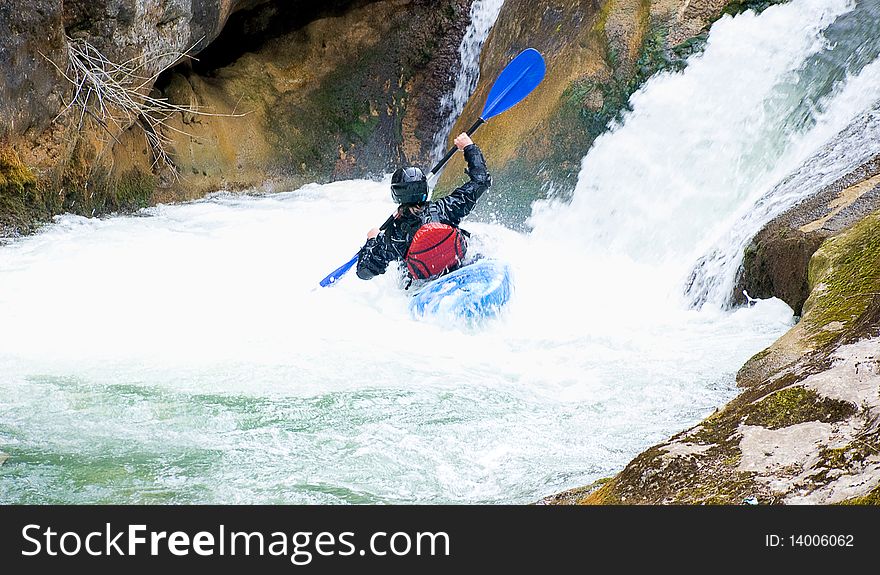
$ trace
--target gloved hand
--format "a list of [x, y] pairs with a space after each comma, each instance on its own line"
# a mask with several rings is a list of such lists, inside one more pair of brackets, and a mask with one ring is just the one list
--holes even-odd
[[459, 150], [464, 150], [464, 148], [473, 143], [472, 139], [468, 135], [467, 133], [463, 132], [458, 136], [454, 139], [454, 143]]

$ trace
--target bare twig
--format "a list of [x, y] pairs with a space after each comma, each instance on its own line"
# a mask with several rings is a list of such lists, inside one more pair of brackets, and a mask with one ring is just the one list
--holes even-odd
[[[228, 114], [202, 112], [196, 104], [186, 105], [172, 104], [167, 98], [150, 96], [148, 92], [160, 74], [182, 58], [191, 58], [190, 53], [196, 45], [181, 53], [169, 52], [140, 56], [116, 64], [83, 38], [75, 39], [68, 37], [68, 60], [65, 70], [44, 55], [58, 71], [73, 87], [73, 95], [55, 120], [75, 109], [79, 110], [79, 130], [88, 116], [92, 118], [116, 141], [115, 135], [136, 124], [140, 125], [153, 153], [153, 168], [160, 166], [174, 166], [169, 152], [172, 142], [166, 131], [189, 135], [185, 132], [168, 124], [168, 119], [175, 113], [220, 117], [241, 117], [248, 114], [235, 112]], [[146, 70], [155, 63], [164, 60], [170, 63], [151, 74]], [[178, 171], [171, 169], [176, 177]]]

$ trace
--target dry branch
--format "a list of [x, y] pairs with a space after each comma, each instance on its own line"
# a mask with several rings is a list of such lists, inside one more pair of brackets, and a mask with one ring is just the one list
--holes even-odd
[[[189, 135], [168, 124], [167, 120], [176, 112], [202, 116], [241, 117], [247, 113], [218, 114], [205, 112], [196, 105], [182, 105], [171, 103], [167, 98], [150, 96], [149, 92], [160, 74], [182, 59], [191, 57], [192, 47], [185, 52], [170, 52], [136, 57], [121, 63], [115, 63], [84, 39], [67, 37], [68, 51], [68, 61], [64, 69], [48, 59], [73, 87], [73, 95], [55, 120], [72, 111], [80, 113], [78, 129], [82, 129], [86, 116], [93, 118], [112, 138], [134, 124], [140, 125], [153, 154], [153, 168], [160, 166], [174, 166], [169, 152], [172, 142], [166, 131]], [[154, 62], [167, 60], [169, 64], [150, 74], [147, 70]]]

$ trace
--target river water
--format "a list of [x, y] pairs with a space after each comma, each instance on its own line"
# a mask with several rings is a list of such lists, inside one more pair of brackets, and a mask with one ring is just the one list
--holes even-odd
[[[316, 290], [318, 280], [349, 258], [369, 230], [393, 210], [386, 182], [347, 181], [265, 196], [217, 194], [199, 202], [153, 207], [135, 216], [94, 219], [63, 215], [39, 234], [0, 247], [0, 450], [12, 457], [0, 468], [0, 503], [412, 503], [521, 503], [614, 474], [642, 450], [699, 421], [736, 394], [734, 375], [744, 361], [779, 337], [793, 322], [791, 310], [777, 299], [730, 311], [711, 301], [694, 310], [682, 290], [695, 262], [715, 247], [729, 225], [780, 177], [817, 151], [871, 104], [847, 91], [870, 64], [839, 80], [810, 111], [814, 121], [787, 126], [754, 110], [777, 96], [808, 58], [830, 47], [823, 32], [855, 6], [843, 0], [796, 0], [790, 4], [719, 21], [704, 52], [683, 73], [656, 77], [633, 97], [634, 110], [588, 153], [572, 203], [536, 203], [529, 234], [488, 223], [467, 223], [478, 249], [511, 262], [517, 290], [503, 318], [478, 326], [413, 321], [392, 272], [366, 283], [350, 275], [333, 288]], [[774, 153], [731, 154], [752, 143]]]

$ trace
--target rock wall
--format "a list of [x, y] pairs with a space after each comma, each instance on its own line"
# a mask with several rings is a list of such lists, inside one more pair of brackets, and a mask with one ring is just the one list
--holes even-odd
[[62, 78], [45, 58], [60, 62], [66, 56], [61, 2], [45, 0], [31, 3], [34, 9], [22, 9], [24, 3], [0, 0], [0, 35], [4, 39], [0, 44], [0, 82], [3, 82], [0, 100], [0, 141], [7, 141], [11, 136], [28, 135], [35, 137], [48, 127], [52, 119], [62, 107]]
[[260, 184], [267, 179], [284, 181], [288, 185], [379, 175], [405, 163], [426, 163], [434, 131], [440, 125], [439, 98], [453, 86], [450, 73], [457, 65], [457, 48], [467, 21], [469, 0], [430, 1], [377, 1], [334, 15], [317, 19], [302, 28], [276, 37], [254, 52], [244, 54], [224, 68], [200, 73], [195, 69], [178, 69], [163, 90], [177, 103], [195, 102], [206, 109], [247, 113], [243, 118], [176, 115], [173, 127], [190, 135], [177, 137], [175, 161], [189, 189], [196, 195], [220, 188]]
[[[6, 39], [0, 49], [0, 149], [3, 159], [0, 192], [0, 236], [27, 232], [61, 211], [89, 215], [136, 209], [156, 202], [195, 198], [213, 190], [261, 186], [268, 181], [286, 186], [383, 172], [394, 164], [424, 160], [439, 119], [439, 97], [451, 87], [458, 61], [456, 52], [466, 25], [471, 0], [297, 0], [104, 0], [96, 2], [45, 0], [30, 2], [0, 0], [0, 31]], [[86, 42], [112, 64], [135, 63], [138, 76], [125, 79], [136, 99], [148, 96], [193, 109], [169, 112], [158, 130], [136, 114], [126, 116], [107, 106], [114, 121], [97, 122], [104, 113], [94, 96], [85, 110], [76, 105], [64, 111], [76, 92], [65, 76], [71, 45]], [[153, 133], [165, 140], [164, 158], [146, 136]], [[204, 53], [205, 62], [188, 59]], [[220, 34], [230, 21], [230, 33]]]
[[64, 77], [68, 72], [68, 37], [86, 41], [115, 63], [139, 62], [138, 74], [145, 79], [131, 82], [140, 94], [149, 94], [153, 81], [145, 81], [181, 58], [181, 54], [195, 51], [213, 41], [233, 11], [256, 4], [256, 0], [107, 0], [98, 2], [43, 0], [28, 2], [1, 0], [0, 5], [0, 32], [4, 39], [0, 49], [0, 151], [4, 155], [7, 176], [15, 171], [25, 175], [26, 184], [0, 185], [0, 236], [32, 231], [37, 224], [62, 211], [91, 215], [140, 207], [150, 202], [156, 183], [148, 158], [134, 158], [117, 162], [115, 147], [120, 142], [137, 138], [137, 129], [131, 121], [101, 126], [87, 113], [74, 107], [66, 109], [74, 94], [74, 86]]
[[0, 138], [17, 144], [26, 161], [41, 168], [59, 142], [52, 132], [69, 131], [70, 126], [54, 121], [70, 97], [71, 86], [64, 80], [67, 58], [67, 36], [86, 39], [114, 62], [146, 57], [142, 73], [148, 77], [176, 62], [181, 54], [190, 51], [194, 53], [214, 40], [230, 14], [235, 10], [255, 4], [259, 0], [106, 0], [98, 2], [46, 0], [27, 1], [3, 0], [0, 4], [0, 32], [4, 39], [0, 49], [0, 95]]

